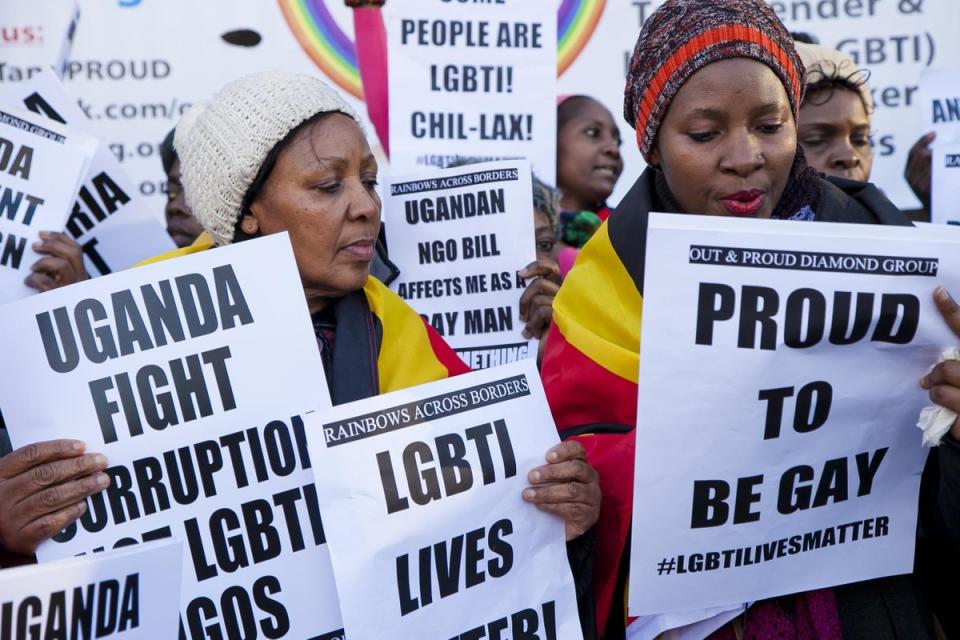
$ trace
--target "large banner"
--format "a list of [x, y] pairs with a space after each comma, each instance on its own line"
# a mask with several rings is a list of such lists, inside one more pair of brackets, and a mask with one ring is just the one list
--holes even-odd
[[[79, 193], [65, 226], [65, 232], [83, 247], [86, 270], [92, 277], [129, 268], [146, 259], [173, 250], [175, 246], [155, 212], [123, 170], [105, 143], [98, 142], [96, 152], [80, 187]], [[91, 129], [89, 120], [50, 69], [43, 69], [24, 82], [11, 85], [0, 91], [0, 102], [16, 103], [51, 120], [87, 131]]]
[[184, 548], [180, 542], [166, 541], [41, 565], [34, 565], [0, 571], [0, 638], [11, 640], [114, 638], [121, 640], [154, 640], [158, 638], [175, 638], [177, 633], [180, 586], [180, 568]]
[[11, 364], [0, 375], [0, 402], [14, 446], [64, 437], [85, 440], [88, 451], [103, 453], [109, 460], [110, 487], [89, 499], [83, 517], [37, 549], [40, 562], [169, 536], [185, 540], [180, 621], [188, 638], [226, 637], [315, 638], [342, 628], [304, 430], [303, 413], [330, 405], [321, 358], [287, 234], [278, 234], [98, 278], [21, 301], [0, 313], [0, 346]]
[[546, 451], [558, 441], [534, 361], [528, 361], [472, 373], [334, 408], [333, 412], [310, 414], [307, 429], [347, 635], [352, 640], [399, 638], [479, 639], [494, 638], [577, 640], [582, 637], [561, 519], [540, 511], [521, 498], [529, 471], [542, 464]]
[[392, 173], [403, 173], [427, 166], [445, 167], [462, 158], [489, 160], [523, 157], [530, 159], [536, 174], [549, 183], [555, 182], [556, 154], [556, 11], [553, 3], [540, 0], [504, 0], [494, 3], [467, 3], [444, 0], [390, 0], [385, 9], [389, 65], [389, 107], [391, 163]]
[[915, 424], [928, 398], [917, 382], [944, 349], [957, 343], [932, 302], [937, 284], [960, 291], [960, 239], [935, 229], [721, 219], [698, 216], [652, 214], [648, 233], [641, 352], [629, 601], [633, 616], [729, 605], [912, 571], [920, 475], [927, 453]]
[[400, 268], [400, 276], [390, 286], [426, 319], [472, 369], [482, 369], [534, 356], [537, 348], [522, 335], [524, 325], [519, 319], [519, 301], [526, 284], [517, 272], [536, 259], [531, 197], [530, 164], [524, 160], [472, 165], [447, 170], [433, 169], [391, 178], [384, 191], [384, 220], [387, 227], [391, 258]]
[[[94, 123], [144, 195], [152, 198], [160, 215], [164, 184], [156, 146], [192, 102], [205, 99], [226, 81], [257, 70], [280, 69], [317, 75], [331, 82], [364, 114], [363, 95], [351, 12], [342, 0], [163, 0], [80, 0], [81, 14], [70, 60], [64, 69], [64, 77]], [[870, 71], [876, 106], [874, 179], [900, 207], [913, 207], [917, 203], [902, 176], [908, 150], [924, 131], [916, 92], [921, 71], [927, 68], [951, 68], [960, 56], [960, 40], [953, 35], [960, 18], [960, 4], [952, 0], [778, 0], [770, 3], [790, 28], [817, 36], [824, 45], [841, 49]], [[625, 170], [610, 202], [616, 204], [645, 166], [622, 116], [625, 69], [642, 24], [662, 0], [550, 0], [556, 14], [556, 66], [559, 94], [592, 94], [606, 105], [623, 131]], [[0, 84], [21, 81], [30, 69], [4, 57], [0, 64]], [[496, 3], [457, 3], [473, 16], [501, 9]], [[12, 5], [42, 6], [28, 0], [0, 3], [0, 24]], [[466, 62], [475, 66], [491, 65], [486, 52]], [[538, 96], [532, 109], [546, 108], [549, 98]], [[431, 93], [427, 88], [413, 97], [425, 97]]]
[[33, 244], [38, 241], [40, 231], [56, 231], [63, 228], [81, 180], [85, 176], [96, 149], [96, 140], [76, 130], [57, 125], [26, 111], [0, 106], [0, 304], [36, 293], [23, 282], [31, 272], [31, 268], [42, 256], [34, 251]]

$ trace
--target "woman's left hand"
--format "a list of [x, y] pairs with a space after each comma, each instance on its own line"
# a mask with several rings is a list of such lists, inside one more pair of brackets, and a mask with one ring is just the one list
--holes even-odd
[[[936, 404], [960, 414], [960, 361], [946, 361], [936, 365], [931, 372], [921, 379], [921, 386], [929, 392], [930, 399]], [[938, 287], [934, 294], [934, 302], [950, 328], [960, 339], [960, 307], [943, 287]], [[960, 418], [954, 422], [951, 428], [950, 435], [960, 442]]]
[[587, 460], [585, 451], [580, 443], [572, 440], [557, 444], [546, 453], [547, 464], [533, 469], [528, 475], [528, 480], [533, 486], [524, 490], [522, 497], [542, 510], [564, 518], [567, 542], [582, 535], [597, 523], [600, 513], [601, 495], [597, 473]]
[[552, 303], [559, 289], [561, 278], [556, 262], [542, 259], [529, 264], [519, 272], [519, 276], [524, 279], [535, 278], [531, 284], [527, 286], [520, 298], [519, 314], [520, 320], [526, 323], [522, 335], [527, 339], [542, 339], [549, 329], [552, 319]]
[[24, 280], [27, 285], [42, 292], [58, 288], [88, 279], [88, 275], [85, 270], [82, 247], [75, 240], [60, 232], [40, 231], [40, 242], [33, 244], [33, 250], [44, 256], [31, 266], [32, 273]]

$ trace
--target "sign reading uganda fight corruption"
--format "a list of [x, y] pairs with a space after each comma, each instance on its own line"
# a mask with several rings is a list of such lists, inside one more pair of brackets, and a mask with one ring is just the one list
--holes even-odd
[[135, 548], [0, 571], [0, 638], [7, 640], [114, 638], [130, 640], [147, 640], [176, 637], [183, 547], [180, 541], [152, 542]]
[[307, 431], [347, 636], [351, 640], [399, 638], [578, 640], [582, 637], [561, 520], [521, 500], [528, 471], [540, 465], [557, 436], [533, 360], [468, 374], [342, 406], [307, 416]]
[[42, 257], [33, 250], [32, 245], [39, 240], [39, 232], [61, 229], [70, 209], [70, 204], [94, 153], [96, 141], [83, 133], [47, 122], [33, 114], [0, 106], [0, 304], [37, 292], [24, 284], [24, 280], [31, 272], [31, 267]]
[[646, 249], [629, 600], [632, 616], [735, 604], [912, 571], [920, 474], [926, 455], [915, 423], [929, 399], [917, 382], [946, 347], [957, 343], [932, 301], [937, 284], [960, 291], [960, 240], [936, 230], [868, 225], [826, 224], [651, 214]]
[[[83, 180], [66, 224], [57, 227], [82, 245], [87, 273], [97, 276], [129, 268], [141, 261], [176, 248], [156, 214], [149, 207], [106, 144], [99, 141], [92, 161]], [[10, 85], [0, 95], [0, 99], [18, 104], [48, 119], [85, 130], [91, 128], [89, 120], [50, 69], [45, 69], [24, 82]]]
[[78, 438], [110, 460], [110, 487], [89, 499], [83, 517], [37, 549], [41, 562], [170, 536], [186, 541], [180, 619], [187, 638], [314, 638], [342, 628], [304, 432], [303, 413], [330, 405], [321, 359], [288, 237], [278, 234], [98, 278], [8, 305], [0, 319], [0, 346], [11, 364], [0, 375], [0, 402], [14, 446], [58, 438]]
[[529, 157], [538, 176], [553, 185], [555, 177], [556, 143], [557, 3], [538, 0], [506, 0], [484, 3], [451, 2], [447, 0], [392, 0], [383, 7], [388, 41], [390, 161], [394, 173], [414, 171], [424, 166], [446, 167], [467, 155], [484, 160]]
[[529, 162], [519, 160], [465, 166], [447, 170], [431, 169], [391, 179], [385, 191], [384, 216], [392, 259], [400, 268], [400, 277], [390, 286], [426, 319], [472, 369], [481, 369], [534, 356], [537, 350], [522, 336], [523, 324], [519, 319], [519, 303], [525, 284], [517, 272], [536, 258]]

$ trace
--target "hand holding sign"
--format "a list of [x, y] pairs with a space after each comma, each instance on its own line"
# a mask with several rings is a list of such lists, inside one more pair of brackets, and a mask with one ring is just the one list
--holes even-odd
[[41, 240], [33, 245], [33, 250], [43, 256], [31, 266], [32, 273], [24, 280], [27, 285], [43, 292], [85, 280], [89, 277], [84, 266], [83, 246], [62, 232], [40, 231], [39, 236]]
[[86, 445], [76, 440], [55, 440], [28, 445], [16, 450], [0, 459], [0, 549], [20, 555], [32, 555], [41, 543], [80, 517], [86, 509], [85, 497], [101, 492], [109, 483], [109, 477], [101, 471], [107, 467], [107, 459], [101, 454], [84, 453]]
[[[930, 399], [936, 404], [960, 414], [960, 361], [945, 361], [935, 366], [930, 373], [921, 378], [921, 386], [929, 392]], [[941, 287], [934, 292], [934, 302], [949, 327], [960, 338], [960, 307], [945, 289]], [[960, 440], [960, 420], [956, 420], [951, 428], [950, 435], [955, 439]]]
[[597, 473], [587, 461], [586, 454], [581, 444], [575, 441], [567, 441], [552, 447], [546, 454], [547, 465], [534, 468], [528, 475], [528, 481], [537, 487], [524, 490], [523, 495], [524, 499], [546, 512], [559, 516], [564, 520], [567, 542], [586, 533], [599, 519], [601, 495]]
[[559, 290], [561, 278], [556, 261], [540, 259], [528, 265], [519, 272], [519, 277], [524, 279], [535, 278], [526, 288], [520, 298], [519, 319], [526, 323], [522, 333], [525, 338], [542, 340], [549, 329], [552, 319], [552, 306], [553, 300]]

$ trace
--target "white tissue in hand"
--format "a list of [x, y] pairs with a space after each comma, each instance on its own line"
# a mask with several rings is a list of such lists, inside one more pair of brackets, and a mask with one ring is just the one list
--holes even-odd
[[[934, 447], [939, 445], [944, 435], [948, 433], [957, 418], [957, 414], [951, 410], [937, 405], [922, 409], [917, 425], [922, 432], [922, 444], [927, 447]], [[955, 348], [949, 348], [939, 356], [938, 363], [951, 360], [960, 360], [960, 352]]]

